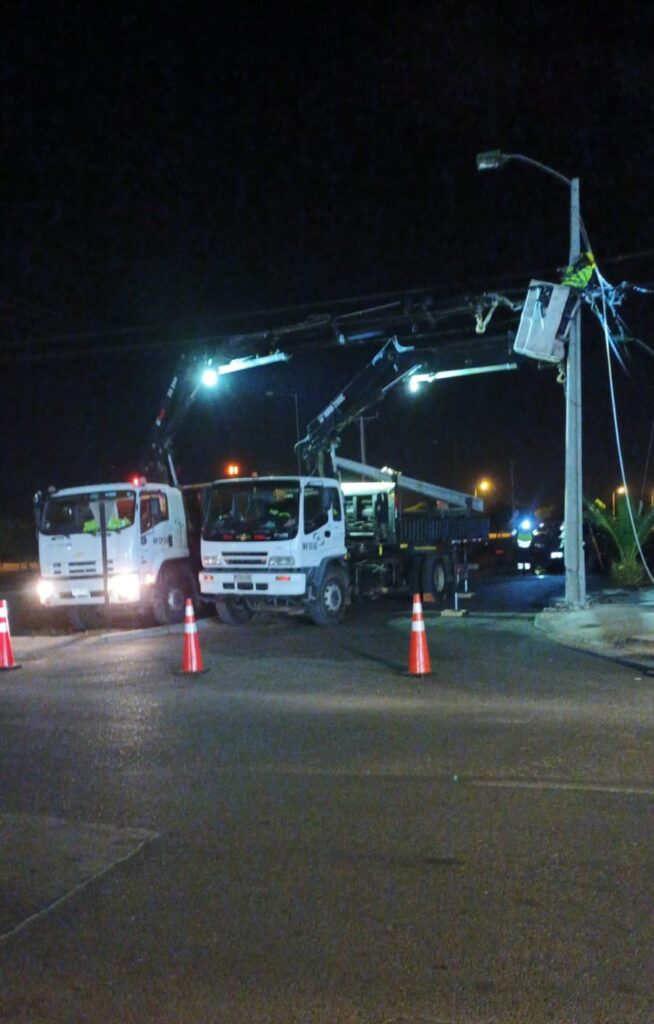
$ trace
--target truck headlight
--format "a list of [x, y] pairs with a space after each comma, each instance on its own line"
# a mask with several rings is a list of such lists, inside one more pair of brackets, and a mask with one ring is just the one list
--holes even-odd
[[225, 564], [224, 558], [220, 555], [205, 555], [202, 559], [203, 567], [212, 568], [218, 566], [224, 566]]
[[110, 597], [118, 601], [138, 601], [140, 596], [140, 591], [139, 578], [137, 574], [129, 573], [117, 574], [109, 579], [108, 584]]
[[290, 567], [295, 565], [295, 560], [293, 556], [271, 556], [269, 560], [269, 567]]
[[54, 585], [50, 580], [44, 579], [39, 579], [36, 588], [37, 594], [39, 599], [42, 604], [46, 604], [48, 600], [54, 596], [55, 590]]

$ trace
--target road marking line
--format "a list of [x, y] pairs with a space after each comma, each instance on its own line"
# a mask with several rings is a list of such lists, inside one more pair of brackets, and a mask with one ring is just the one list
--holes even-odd
[[141, 842], [122, 856], [88, 877], [58, 898], [38, 911], [29, 916], [12, 928], [5, 932], [0, 934], [0, 944], [7, 941], [35, 922], [45, 917], [69, 900], [121, 864], [126, 862], [136, 855], [147, 845], [159, 836], [156, 832], [145, 836]]
[[[432, 781], [446, 785], [453, 782], [460, 786], [484, 788], [542, 790], [581, 792], [593, 792], [613, 795], [654, 797], [654, 788], [646, 787], [536, 780], [483, 779], [448, 773], [436, 773], [429, 769], [413, 768], [403, 769], [399, 766], [379, 767], [375, 768], [332, 767], [309, 765], [248, 765], [243, 769], [252, 774], [287, 776], [336, 777], [380, 779], [398, 778], [425, 781]], [[222, 770], [242, 770], [236, 766], [225, 766]]]
[[519, 788], [524, 789], [593, 792], [610, 794], [654, 797], [654, 789], [646, 787], [574, 783], [547, 781], [491, 780], [474, 780], [469, 780], [469, 784], [476, 787], [489, 788]]

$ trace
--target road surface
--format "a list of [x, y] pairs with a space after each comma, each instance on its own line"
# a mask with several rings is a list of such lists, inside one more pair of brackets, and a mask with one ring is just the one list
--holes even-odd
[[207, 674], [181, 676], [181, 635], [78, 638], [0, 678], [0, 883], [2, 887], [0, 1021], [109, 1024], [208, 1024], [230, 1022], [261, 1024], [525, 1024], [651, 1024], [653, 1013], [652, 841], [654, 710], [651, 679], [629, 667], [561, 648], [536, 633], [528, 616], [479, 614], [467, 620], [426, 617], [433, 676], [407, 677], [410, 616], [400, 602], [354, 608], [345, 625], [333, 631], [274, 617], [237, 630], [207, 620], [199, 631]]

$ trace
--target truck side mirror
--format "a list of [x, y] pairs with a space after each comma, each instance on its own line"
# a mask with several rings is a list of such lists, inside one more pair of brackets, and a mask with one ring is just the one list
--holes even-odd
[[34, 524], [37, 531], [40, 529], [41, 522], [44, 503], [42, 491], [37, 491], [33, 497], [33, 506]]

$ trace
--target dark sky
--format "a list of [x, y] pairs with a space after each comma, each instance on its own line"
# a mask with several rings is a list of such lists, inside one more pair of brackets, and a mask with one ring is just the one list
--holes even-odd
[[[529, 5], [522, 3], [370, 3], [108, 4], [14, 2], [6, 19], [2, 47], [2, 120], [3, 124], [0, 424], [4, 446], [0, 513], [29, 514], [30, 493], [39, 487], [124, 477], [132, 471], [180, 352], [208, 335], [247, 328], [255, 311], [285, 308], [291, 323], [331, 300], [428, 287], [441, 302], [478, 290], [526, 286], [532, 276], [555, 280], [568, 250], [568, 197], [565, 187], [521, 164], [480, 176], [474, 154], [490, 147], [528, 155], [581, 180], [583, 215], [599, 264], [609, 281], [654, 282], [651, 186], [654, 149], [654, 87], [650, 41], [654, 18], [644, 4]], [[366, 426], [367, 459], [468, 491], [481, 473], [493, 477], [507, 496], [512, 463], [518, 500], [524, 504], [560, 501], [563, 485], [563, 396], [554, 374], [532, 365], [516, 373], [436, 385], [418, 400], [394, 393]], [[200, 403], [179, 439], [178, 454], [185, 479], [217, 476], [228, 458], [260, 472], [292, 469], [296, 394], [303, 427], [375, 349], [347, 357], [336, 351], [232, 378], [220, 402]], [[585, 493], [607, 497], [620, 478], [612, 435], [603, 337], [591, 316], [584, 323]], [[618, 377], [618, 400], [628, 474], [641, 487], [653, 415], [650, 360], [636, 357]], [[635, 334], [654, 342], [654, 296], [629, 299], [622, 310]], [[355, 430], [344, 441], [343, 454], [359, 454]]]

